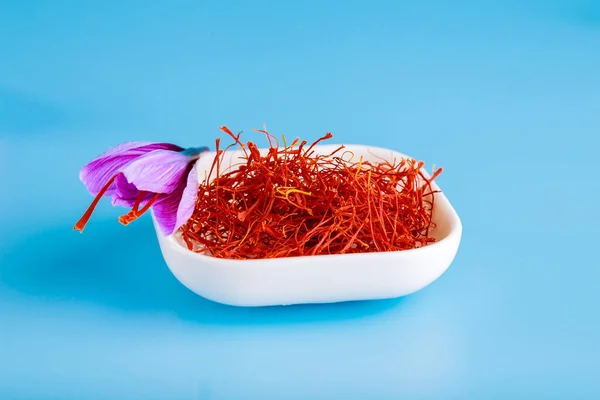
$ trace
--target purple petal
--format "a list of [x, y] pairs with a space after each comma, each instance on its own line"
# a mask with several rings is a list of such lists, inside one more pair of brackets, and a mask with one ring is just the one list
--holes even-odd
[[108, 149], [108, 150], [96, 157], [96, 159], [104, 158], [105, 157], [122, 153], [126, 152], [133, 149], [140, 148], [153, 144], [150, 142], [132, 141], [134, 142], [129, 142], [123, 143]]
[[166, 236], [170, 235], [177, 229], [177, 216], [179, 204], [186, 186], [184, 180], [172, 193], [163, 195], [154, 203], [153, 208], [154, 215], [161, 232]]
[[[110, 149], [96, 158], [81, 169], [80, 174], [80, 178], [88, 190], [93, 195], [97, 195], [105, 184], [114, 176], [126, 165], [137, 158], [150, 152], [161, 149], [172, 151], [181, 151], [184, 149], [173, 144], [163, 143], [137, 142], [129, 142], [117, 146]], [[114, 183], [106, 193], [107, 196], [113, 193], [115, 186]]]
[[185, 181], [184, 177], [191, 167], [190, 165], [197, 157], [189, 156], [183, 153], [167, 150], [155, 150], [140, 157], [132, 161], [123, 168], [122, 171], [128, 182], [134, 184], [137, 189], [141, 191], [147, 191], [155, 193], [163, 193], [168, 194], [173, 192]]
[[182, 193], [182, 196], [177, 209], [176, 218], [175, 229], [177, 229], [187, 222], [192, 215], [195, 207], [199, 188], [196, 164], [196, 162], [188, 175], [185, 188]]
[[[153, 206], [154, 215], [161, 232], [165, 235], [170, 235], [176, 230], [189, 220], [195, 208], [198, 190], [197, 161], [188, 166], [186, 170], [188, 179], [180, 181], [178, 186], [171, 194], [162, 196], [157, 201]], [[205, 147], [198, 154], [208, 150]]]
[[[125, 177], [121, 174], [122, 175], [118, 175], [115, 181], [115, 187], [112, 194], [112, 205], [116, 206], [117, 205], [126, 207], [131, 208], [134, 204], [139, 196], [140, 192], [133, 184], [129, 183]], [[143, 196], [141, 204], [144, 204], [152, 198], [155, 194], [146, 192]]]

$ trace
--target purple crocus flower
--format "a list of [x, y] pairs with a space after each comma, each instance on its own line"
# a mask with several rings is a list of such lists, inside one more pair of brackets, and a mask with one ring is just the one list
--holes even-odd
[[82, 232], [96, 206], [102, 197], [112, 197], [112, 204], [132, 208], [129, 212], [118, 219], [125, 226], [142, 215], [149, 209], [152, 208], [159, 227], [164, 235], [170, 235], [190, 218], [194, 208], [198, 189], [197, 173], [195, 168], [196, 160], [209, 148], [205, 147], [189, 148], [185, 149], [170, 143], [128, 142], [110, 149], [96, 158], [81, 169], [80, 178], [88, 190], [95, 198], [88, 209], [73, 228]]

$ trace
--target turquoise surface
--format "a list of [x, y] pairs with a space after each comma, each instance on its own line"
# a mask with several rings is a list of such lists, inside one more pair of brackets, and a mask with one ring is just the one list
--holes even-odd
[[[421, 1], [185, 2], [9, 1], [0, 4], [0, 399], [600, 399], [600, 351], [598, 231], [600, 92], [600, 1]], [[184, 146], [212, 146], [223, 123], [264, 145], [264, 140], [251, 130], [265, 125], [273, 133], [312, 140], [331, 130], [337, 143], [356, 143], [389, 147], [444, 168], [439, 183], [463, 220], [464, 238], [455, 262], [439, 280], [415, 295], [393, 300], [327, 305], [242, 309], [212, 303], [189, 292], [171, 275], [161, 257], [149, 216], [123, 228], [116, 220], [124, 211], [103, 202], [82, 236], [71, 229], [91, 200], [78, 178], [78, 168], [109, 147], [130, 140], [169, 141]]]

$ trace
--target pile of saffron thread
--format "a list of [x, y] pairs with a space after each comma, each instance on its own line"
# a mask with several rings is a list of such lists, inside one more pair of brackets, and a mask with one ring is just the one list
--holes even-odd
[[[236, 259], [255, 259], [300, 256], [393, 251], [418, 248], [436, 240], [428, 235], [433, 225], [431, 216], [434, 204], [434, 192], [430, 183], [441, 173], [442, 168], [436, 169], [428, 179], [422, 172], [423, 162], [412, 159], [388, 160], [368, 162], [356, 157], [343, 146], [328, 154], [317, 154], [314, 148], [319, 142], [334, 137], [329, 133], [308, 146], [306, 141], [295, 140], [288, 146], [283, 136], [283, 148], [267, 130], [254, 130], [266, 134], [270, 144], [268, 152], [262, 154], [253, 142], [241, 143], [240, 138], [224, 126], [220, 128], [236, 141], [224, 150], [220, 149], [220, 139], [216, 140], [216, 153], [210, 172], [199, 186], [198, 197], [193, 215], [180, 229], [179, 236], [190, 250], [219, 258]], [[227, 150], [237, 143], [243, 155], [238, 164], [222, 170], [223, 158]]]

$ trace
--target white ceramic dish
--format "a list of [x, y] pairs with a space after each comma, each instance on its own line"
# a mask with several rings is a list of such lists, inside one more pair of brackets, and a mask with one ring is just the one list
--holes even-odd
[[[256, 306], [287, 305], [305, 303], [324, 303], [348, 301], [393, 298], [411, 294], [430, 284], [446, 271], [456, 255], [462, 235], [461, 221], [450, 203], [443, 193], [436, 193], [433, 220], [437, 226], [431, 233], [438, 241], [422, 248], [392, 252], [313, 256], [255, 260], [235, 260], [219, 259], [193, 252], [186, 248], [175, 235], [165, 237], [157, 230], [160, 247], [167, 265], [178, 280], [185, 286], [199, 295], [216, 302], [237, 306]], [[355, 145], [346, 145], [347, 150], [352, 151], [356, 157], [363, 156], [364, 160], [376, 161], [380, 159], [399, 159], [406, 156], [388, 149]], [[207, 153], [197, 163], [200, 182], [204, 179], [216, 153]], [[239, 151], [226, 152], [223, 167], [236, 162]], [[318, 153], [330, 154], [339, 145], [322, 145], [315, 148]]]

